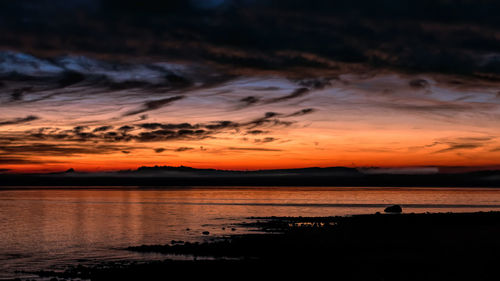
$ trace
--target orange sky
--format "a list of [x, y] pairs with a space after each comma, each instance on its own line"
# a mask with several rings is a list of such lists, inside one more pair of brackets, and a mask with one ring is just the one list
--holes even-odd
[[[500, 98], [497, 92], [498, 85], [475, 81], [465, 80], [459, 85], [447, 82], [458, 78], [425, 74], [416, 75], [398, 74], [387, 71], [374, 73], [347, 73], [332, 77], [327, 74], [305, 79], [288, 79], [281, 75], [261, 74], [247, 75], [227, 79], [215, 84], [206, 82], [214, 73], [191, 73], [192, 65], [159, 64], [162, 68], [175, 69], [180, 75], [193, 76], [201, 81], [183, 89], [111, 88], [89, 83], [79, 83], [60, 88], [35, 83], [22, 93], [24, 100], [14, 100], [7, 95], [27, 84], [19, 81], [8, 82], [0, 91], [6, 92], [0, 105], [0, 169], [12, 172], [40, 172], [59, 171], [71, 168], [83, 171], [134, 169], [143, 165], [163, 165], [245, 170], [318, 166], [381, 167], [453, 166], [471, 166], [484, 167], [500, 165]], [[121, 72], [105, 73], [113, 79], [139, 79], [154, 80], [156, 74], [138, 65]], [[59, 71], [47, 62], [37, 61], [41, 65], [36, 71]]]

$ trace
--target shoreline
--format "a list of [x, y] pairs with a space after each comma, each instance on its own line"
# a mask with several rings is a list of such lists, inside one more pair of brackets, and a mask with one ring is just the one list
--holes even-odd
[[[328, 272], [340, 280], [493, 280], [500, 276], [496, 269], [500, 247], [500, 212], [477, 212], [469, 213], [378, 214], [335, 217], [253, 217], [251, 223], [240, 223], [239, 227], [253, 228], [261, 232], [220, 237], [213, 237], [214, 241], [199, 243], [174, 241], [166, 245], [136, 245], [124, 249], [130, 251], [195, 256], [194, 260], [187, 261], [173, 260], [139, 263], [105, 263], [95, 267], [76, 266], [61, 273], [51, 272], [37, 272], [42, 277], [71, 279], [114, 280], [148, 280], [160, 277], [179, 276], [194, 278], [196, 272], [203, 272], [205, 278], [228, 280], [240, 276], [243, 271], [246, 277], [256, 278], [269, 277], [275, 278], [308, 277], [320, 277], [322, 273]], [[211, 256], [210, 260], [195, 258]]]

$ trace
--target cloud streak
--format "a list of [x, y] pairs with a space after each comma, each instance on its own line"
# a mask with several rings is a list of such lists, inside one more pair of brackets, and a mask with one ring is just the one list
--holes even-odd
[[441, 153], [454, 151], [459, 150], [469, 150], [479, 148], [483, 146], [482, 144], [476, 143], [461, 143], [459, 144], [450, 144], [449, 147], [438, 151], [435, 153]]
[[280, 149], [276, 149], [264, 148], [246, 147], [229, 147], [226, 149], [234, 151], [254, 151], [271, 152], [276, 152], [283, 151]]
[[[246, 130], [247, 134], [264, 134], [268, 132], [263, 130], [258, 130], [258, 128], [286, 127], [291, 126], [293, 122], [281, 120], [279, 117], [290, 117], [274, 112], [267, 112], [261, 117], [245, 122], [223, 121], [215, 121], [204, 123], [144, 123], [125, 125], [120, 127], [114, 131], [112, 126], [98, 126], [93, 128], [88, 126], [76, 126], [72, 129], [48, 128], [41, 128], [27, 131], [17, 140], [22, 141], [30, 140], [33, 141], [60, 141], [83, 142], [105, 142], [109, 143], [130, 142], [153, 142], [183, 140], [200, 140], [217, 137], [217, 135]], [[260, 142], [268, 142], [269, 138], [265, 138]]]
[[183, 96], [173, 96], [175, 97], [171, 97], [163, 99], [145, 102], [142, 108], [137, 110], [128, 112], [123, 115], [126, 116], [134, 115], [158, 109], [167, 105], [171, 104], [176, 101], [180, 100], [184, 98]]
[[88, 146], [90, 145], [77, 145], [38, 143], [32, 143], [28, 144], [20, 144], [0, 145], [0, 155], [20, 155], [29, 156], [35, 154], [39, 156], [62, 156], [67, 157], [76, 155], [97, 154], [107, 154], [127, 150], [133, 150], [139, 147], [135, 147], [116, 145], [107, 145], [103, 144]]
[[26, 123], [40, 119], [39, 117], [33, 115], [29, 115], [29, 116], [12, 119], [3, 121], [0, 121], [0, 126], [15, 125]]

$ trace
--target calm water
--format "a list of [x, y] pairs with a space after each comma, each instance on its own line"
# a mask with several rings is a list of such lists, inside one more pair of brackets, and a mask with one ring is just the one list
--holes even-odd
[[125, 260], [162, 259], [166, 256], [128, 252], [119, 249], [127, 246], [145, 244], [164, 244], [174, 240], [197, 241], [208, 238], [200, 233], [209, 230], [212, 235], [227, 235], [244, 231], [240, 229], [231, 230], [234, 224], [245, 221], [251, 216], [324, 216], [374, 213], [391, 204], [401, 204], [406, 212], [459, 212], [500, 210], [500, 189], [430, 188], [349, 188], [285, 187], [267, 188], [263, 187], [225, 188], [210, 187], [155, 190], [123, 189], [88, 189], [0, 190], [0, 279], [28, 275], [14, 272], [20, 270], [60, 269], [69, 264], [90, 263], [100, 260]]

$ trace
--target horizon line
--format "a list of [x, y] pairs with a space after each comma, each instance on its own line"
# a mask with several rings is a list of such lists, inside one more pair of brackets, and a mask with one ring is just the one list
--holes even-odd
[[39, 170], [27, 171], [12, 169], [0, 169], [0, 175], [14, 175], [45, 174], [47, 175], [52, 174], [71, 173], [69, 172], [86, 174], [99, 173], [133, 172], [138, 171], [142, 168], [189, 168], [195, 170], [208, 170], [234, 172], [250, 172], [265, 171], [288, 170], [313, 169], [342, 168], [354, 169], [367, 174], [379, 174], [387, 173], [391, 174], [396, 173], [424, 174], [445, 173], [461, 173], [483, 171], [500, 171], [500, 165], [476, 166], [435, 166], [431, 165], [417, 166], [307, 166], [290, 168], [248, 169], [237, 169], [211, 168], [181, 165], [177, 166], [161, 165], [156, 165], [152, 166], [139, 166], [135, 168], [110, 170], [77, 170], [71, 167], [60, 170]]

